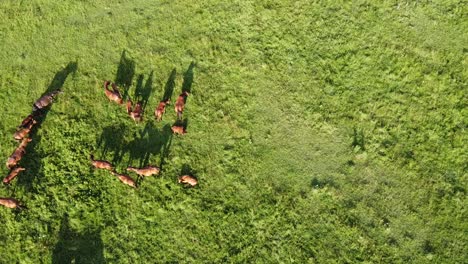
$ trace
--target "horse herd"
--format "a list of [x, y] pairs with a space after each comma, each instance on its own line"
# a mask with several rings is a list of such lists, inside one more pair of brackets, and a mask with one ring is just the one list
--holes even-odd
[[[58, 94], [63, 92], [59, 89], [42, 96], [34, 102], [32, 113], [25, 118], [18, 127], [13, 137], [20, 142], [18, 147], [14, 151], [7, 160], [6, 165], [10, 171], [7, 176], [3, 179], [3, 184], [8, 184], [26, 169], [18, 165], [22, 158], [26, 153], [27, 144], [33, 140], [28, 136], [35, 125], [39, 122], [39, 118], [42, 116]], [[132, 187], [137, 188], [137, 184], [130, 176], [116, 172], [113, 164], [105, 160], [96, 160], [91, 153], [91, 164], [94, 168], [108, 170], [123, 183]], [[111, 101], [121, 105], [125, 102], [116, 84], [110, 81], [105, 81], [104, 84], [105, 95]], [[143, 102], [139, 101], [134, 105], [130, 97], [126, 103], [127, 114], [136, 122], [141, 122], [143, 119]], [[135, 173], [140, 177], [145, 177], [159, 174], [160, 168], [150, 165], [140, 168], [128, 166], [127, 170]], [[175, 104], [175, 111], [177, 114], [177, 121], [181, 120], [187, 97], [190, 94], [184, 90], [177, 98]], [[154, 112], [156, 121], [161, 121], [167, 105], [170, 105], [170, 98], [165, 100], [160, 101]], [[0, 205], [10, 208], [24, 208], [16, 198], [0, 198]], [[194, 186], [198, 184], [198, 180], [194, 177], [190, 175], [183, 175], [178, 178], [178, 182], [187, 186]], [[182, 135], [187, 133], [185, 127], [177, 122], [171, 127], [173, 133], [177, 135]]]

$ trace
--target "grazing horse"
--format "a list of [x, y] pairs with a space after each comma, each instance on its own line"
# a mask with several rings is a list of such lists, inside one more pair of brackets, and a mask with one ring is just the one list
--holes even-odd
[[17, 165], [17, 164], [21, 159], [26, 152], [25, 147], [26, 149], [27, 144], [33, 140], [29, 138], [23, 138], [23, 139], [20, 144], [15, 150], [11, 156], [8, 159], [6, 163], [6, 166], [10, 169]]
[[180, 125], [173, 125], [171, 128], [171, 129], [174, 135], [175, 134], [182, 135], [187, 133], [185, 127]]
[[18, 208], [20, 209], [23, 208], [17, 200], [13, 198], [0, 198], [0, 205], [2, 205], [9, 208], [13, 209]]
[[29, 126], [30, 122], [31, 122], [35, 119], [33, 118], [37, 115], [32, 114], [28, 115], [22, 122], [21, 125], [18, 126], [18, 129], [25, 128]]
[[[119, 90], [118, 89], [117, 85], [114, 83], [109, 82], [111, 81], [105, 81], [104, 85], [105, 93], [105, 94], [110, 101], [113, 101], [119, 104], [123, 104], [123, 100]], [[111, 91], [108, 87], [110, 83], [111, 85], [112, 89]]]
[[59, 88], [58, 90], [48, 93], [38, 99], [38, 101], [37, 99], [33, 105], [33, 112], [35, 112], [38, 110], [40, 110], [46, 107], [51, 103], [53, 102], [54, 98], [57, 94], [62, 93], [62, 92]]
[[9, 184], [19, 173], [20, 172], [25, 170], [25, 168], [21, 167], [17, 167], [13, 169], [12, 169], [8, 175], [8, 176], [3, 179], [3, 183], [5, 184]]
[[131, 108], [133, 108], [131, 99], [129, 99], [127, 103], [127, 112], [132, 119], [136, 122], [141, 122], [143, 118], [143, 113], [142, 104], [143, 103], [139, 102], [136, 104], [134, 109]]
[[35, 119], [31, 118], [29, 120], [29, 115], [22, 123], [20, 126], [20, 128], [16, 131], [14, 135], [14, 139], [18, 140], [22, 140], [31, 130], [32, 128], [37, 122]]
[[189, 175], [183, 175], [178, 178], [178, 183], [181, 183], [186, 185], [187, 186], [192, 186], [192, 187], [198, 184], [198, 180], [194, 177]]
[[136, 182], [129, 176], [124, 174], [120, 174], [116, 172], [112, 171], [111, 173], [118, 178], [121, 182], [134, 188], [136, 188]]
[[178, 97], [175, 104], [175, 112], [177, 113], [178, 119], [181, 119], [183, 111], [185, 106], [185, 102], [186, 98], [189, 94], [188, 92], [182, 92]]
[[162, 119], [163, 114], [165, 113], [165, 109], [166, 105], [170, 104], [170, 100], [168, 99], [164, 101], [161, 101], [155, 110], [155, 112], [154, 113], [157, 121], [161, 121]]
[[100, 169], [104, 169], [112, 171], [114, 168], [114, 167], [110, 162], [102, 160], [95, 160], [93, 155], [91, 153], [90, 157], [92, 164], [93, 167]]
[[155, 174], [159, 174], [160, 170], [158, 167], [154, 166], [147, 166], [143, 168], [137, 168], [129, 166], [127, 169], [128, 171], [132, 171], [134, 172], [140, 176], [145, 176], [143, 177], [151, 176]]

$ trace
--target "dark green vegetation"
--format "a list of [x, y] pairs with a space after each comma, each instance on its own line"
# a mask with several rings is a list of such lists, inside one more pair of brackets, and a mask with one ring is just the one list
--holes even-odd
[[[35, 134], [22, 163], [27, 169], [10, 186], [0, 188], [0, 196], [15, 196], [30, 209], [19, 212], [0, 207], [0, 263], [71, 263], [152, 263], [157, 262], [258, 263], [461, 263], [467, 260], [468, 226], [466, 206], [468, 140], [467, 131], [467, 5], [459, 1], [322, 1], [199, 1], [129, 1], [54, 1], [46, 0], [18, 1], [8, 0], [0, 2], [0, 101], [2, 116], [0, 127], [0, 156], [6, 160], [17, 144], [12, 139], [15, 128], [31, 110], [32, 102], [48, 89], [62, 88], [64, 92], [53, 105]], [[137, 191], [126, 186], [104, 171], [92, 171], [89, 162], [89, 153], [114, 162], [120, 172], [128, 165], [164, 164], [161, 176], [144, 179]], [[105, 79], [112, 79], [127, 89], [133, 99], [135, 92], [147, 100], [144, 123], [136, 124], [125, 114], [124, 107], [108, 102], [101, 85]], [[170, 126], [176, 118], [172, 104], [160, 124], [153, 117], [154, 107], [173, 86], [172, 102], [183, 88], [191, 90], [184, 117], [188, 119], [188, 134], [182, 137], [170, 136]], [[182, 170], [192, 171], [201, 184], [191, 190], [175, 183]], [[6, 176], [7, 169], [2, 164], [0, 172]]]

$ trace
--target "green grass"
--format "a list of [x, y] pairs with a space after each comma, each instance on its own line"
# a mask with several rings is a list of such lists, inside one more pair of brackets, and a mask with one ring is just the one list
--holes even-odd
[[[29, 208], [20, 212], [1, 207], [0, 263], [253, 263], [466, 263], [468, 241], [466, 204], [468, 141], [466, 130], [468, 121], [466, 5], [461, 1], [380, 1], [206, 1], [197, 4], [184, 1], [47, 1], [5, 1], [0, 2], [0, 101], [2, 117], [0, 124], [0, 154], [6, 160], [18, 144], [11, 138], [17, 125], [30, 113], [33, 101], [46, 91], [61, 87], [64, 91], [53, 104], [36, 133], [21, 164], [28, 168], [11, 185], [0, 188], [1, 197], [16, 197]], [[113, 161], [120, 172], [130, 165], [163, 164], [162, 175], [144, 179], [137, 190], [127, 187], [106, 172], [90, 169], [89, 154]], [[102, 90], [103, 80], [113, 80], [125, 87], [132, 98], [136, 90], [148, 98], [144, 122], [136, 125], [126, 114], [124, 108], [108, 101]], [[154, 121], [153, 110], [169, 88], [173, 87], [172, 102], [183, 88], [192, 90], [183, 116], [189, 121], [186, 136], [172, 136], [169, 129], [177, 117], [171, 104], [160, 124]], [[177, 176], [188, 171], [196, 175], [201, 183], [195, 188], [184, 188], [177, 184]], [[0, 171], [5, 176], [9, 171], [2, 165]]]

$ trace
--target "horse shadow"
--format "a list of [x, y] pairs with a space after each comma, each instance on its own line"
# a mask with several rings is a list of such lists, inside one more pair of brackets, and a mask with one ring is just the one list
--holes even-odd
[[160, 165], [164, 163], [164, 159], [169, 155], [169, 150], [172, 140], [172, 134], [169, 125], [167, 125], [160, 130], [156, 128], [152, 122], [148, 122], [145, 126], [140, 132], [138, 136], [134, 139], [124, 146], [124, 151], [129, 153], [128, 165], [133, 165], [136, 161], [140, 167], [148, 165], [152, 156], [160, 155]]
[[154, 71], [151, 71], [148, 78], [147, 79], [145, 84], [143, 85], [144, 76], [141, 74], [138, 76], [137, 83], [134, 93], [134, 97], [136, 101], [142, 102], [142, 106], [143, 112], [145, 111], [149, 98], [153, 89], [153, 85]]
[[115, 165], [123, 162], [123, 158], [128, 154], [127, 166], [137, 166], [141, 167], [149, 165], [150, 161], [153, 156], [160, 156], [159, 167], [162, 169], [168, 156], [170, 155], [170, 150], [172, 143], [173, 134], [170, 125], [166, 124], [163, 128], [159, 129], [152, 122], [148, 122], [138, 133], [136, 133], [133, 139], [129, 141], [125, 139], [126, 135], [126, 129], [124, 124], [112, 125], [105, 127], [96, 143], [100, 154], [100, 159], [107, 159]]
[[[44, 174], [41, 161], [45, 154], [41, 152], [38, 147], [41, 143], [42, 137], [37, 133], [45, 121], [50, 110], [54, 103], [50, 104], [50, 105], [32, 113], [35, 117], [34, 118], [37, 122], [35, 126], [30, 130], [29, 137], [33, 140], [26, 146], [26, 153], [23, 158], [19, 163], [20, 166], [27, 168], [27, 170], [23, 173], [24, 177], [18, 177], [18, 185], [22, 185], [26, 187], [26, 189], [31, 189], [35, 181], [44, 177]], [[76, 73], [78, 66], [77, 62], [69, 62], [66, 67], [56, 73], [50, 84], [41, 96], [62, 88], [67, 78], [72, 73]]]
[[164, 143], [161, 148], [160, 155], [160, 162], [159, 167], [161, 170], [162, 172], [163, 168], [163, 167], [166, 163], [166, 159], [169, 157], [170, 153], [170, 149], [172, 144], [173, 134], [171, 128], [167, 123], [163, 128], [162, 130], [164, 135], [165, 135], [166, 139], [164, 142]]
[[123, 157], [125, 154], [124, 150], [121, 145], [125, 145], [125, 134], [126, 128], [124, 124], [113, 124], [103, 128], [101, 135], [96, 143], [97, 143], [97, 147], [100, 151], [100, 157], [107, 157], [111, 152], [113, 156], [112, 163], [116, 164], [121, 162]]
[[75, 74], [78, 68], [78, 64], [75, 60], [75, 62], [69, 62], [65, 68], [57, 72], [51, 82], [47, 88], [41, 96], [62, 88], [69, 74], [73, 73], [73, 75]]
[[195, 62], [192, 61], [187, 70], [184, 74], [182, 88], [182, 93], [185, 92], [191, 93], [192, 91], [192, 86], [194, 77], [194, 73], [193, 70], [195, 67]]
[[165, 85], [164, 90], [164, 94], [161, 101], [163, 101], [170, 100], [172, 96], [175, 85], [176, 71], [175, 67], [171, 72], [171, 73]]
[[122, 50], [121, 56], [117, 71], [115, 80], [115, 84], [119, 87], [123, 88], [123, 95], [122, 95], [124, 102], [128, 96], [129, 90], [133, 80], [135, 73], [135, 64], [134, 60], [133, 60], [127, 56], [127, 54], [126, 50]]

